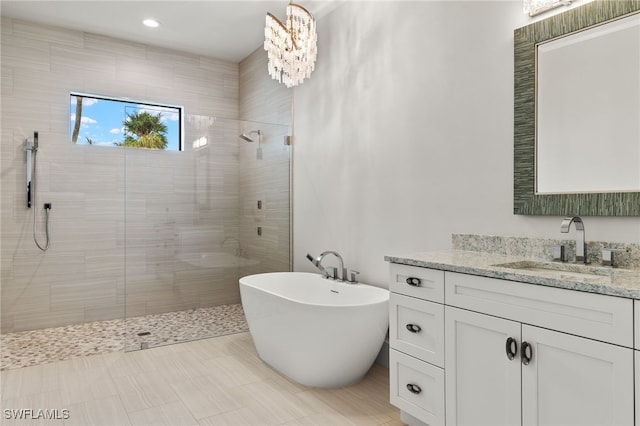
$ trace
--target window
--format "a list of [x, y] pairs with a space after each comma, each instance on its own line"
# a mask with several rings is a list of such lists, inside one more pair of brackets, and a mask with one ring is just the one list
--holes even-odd
[[155, 104], [124, 99], [118, 99], [78, 93], [70, 93], [70, 136], [73, 143], [106, 146], [122, 146], [138, 148], [170, 150], [179, 151], [183, 150], [182, 137], [182, 128], [183, 108], [178, 106]]

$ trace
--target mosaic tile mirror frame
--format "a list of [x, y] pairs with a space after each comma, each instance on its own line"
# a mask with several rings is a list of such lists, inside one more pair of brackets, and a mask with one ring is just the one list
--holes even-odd
[[529, 215], [572, 215], [595, 216], [640, 216], [640, 192], [621, 192], [558, 194], [537, 194], [535, 178], [536, 122], [536, 44], [640, 11], [640, 0], [594, 0], [594, 1], [521, 28], [514, 30], [514, 58], [515, 62], [514, 79], [514, 214]]

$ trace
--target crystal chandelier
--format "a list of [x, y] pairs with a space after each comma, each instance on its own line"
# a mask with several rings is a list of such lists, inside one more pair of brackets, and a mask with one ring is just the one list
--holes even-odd
[[286, 25], [269, 12], [266, 16], [265, 37], [264, 48], [268, 54], [268, 71], [272, 78], [290, 88], [302, 83], [304, 79], [309, 77], [314, 70], [317, 52], [316, 43], [317, 43], [316, 24], [312, 15], [303, 7], [291, 2], [287, 7], [287, 14]]

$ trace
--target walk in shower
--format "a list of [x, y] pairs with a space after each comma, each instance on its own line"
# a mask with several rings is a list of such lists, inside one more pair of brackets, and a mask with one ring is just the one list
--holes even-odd
[[[289, 126], [197, 115], [184, 116], [182, 152], [72, 143], [62, 135], [35, 128], [3, 135], [2, 155], [1, 282], [2, 370], [76, 356], [120, 350], [133, 350], [248, 330], [240, 303], [238, 278], [253, 273], [290, 270], [290, 148], [285, 142]], [[27, 157], [26, 140], [39, 130], [36, 205], [27, 209], [24, 177]], [[31, 230], [35, 218], [38, 230], [44, 230], [46, 212], [49, 216], [49, 249], [42, 252], [34, 243]], [[247, 134], [257, 141], [250, 143], [240, 137]]]

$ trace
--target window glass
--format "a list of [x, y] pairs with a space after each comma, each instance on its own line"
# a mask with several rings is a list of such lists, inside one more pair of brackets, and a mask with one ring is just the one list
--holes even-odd
[[70, 97], [70, 136], [73, 143], [107, 146], [122, 146], [138, 148], [172, 150], [178, 151], [183, 149], [182, 140], [182, 107], [141, 102], [76, 93], [72, 93]]

